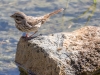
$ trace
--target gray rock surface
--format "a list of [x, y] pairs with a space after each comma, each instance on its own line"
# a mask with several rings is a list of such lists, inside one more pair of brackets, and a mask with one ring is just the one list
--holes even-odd
[[[91, 26], [87, 26], [72, 32], [67, 32], [57, 33], [46, 36], [42, 35], [43, 36], [37, 36], [37, 37], [30, 40], [26, 40], [23, 38], [20, 39], [17, 46], [17, 49], [15, 61], [19, 67], [19, 69], [21, 68], [26, 71], [26, 75], [27, 74], [34, 75], [99, 75], [100, 73], [100, 38], [100, 27]], [[21, 75], [25, 75], [25, 74], [21, 74]], [[20, 71], [22, 72], [21, 69]]]

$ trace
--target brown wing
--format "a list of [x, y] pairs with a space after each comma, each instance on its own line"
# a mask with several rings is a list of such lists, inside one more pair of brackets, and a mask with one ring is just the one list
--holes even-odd
[[29, 25], [34, 26], [40, 24], [40, 23], [43, 24], [43, 20], [44, 22], [43, 17], [44, 16], [40, 17], [34, 17], [28, 16], [28, 18], [27, 22]]

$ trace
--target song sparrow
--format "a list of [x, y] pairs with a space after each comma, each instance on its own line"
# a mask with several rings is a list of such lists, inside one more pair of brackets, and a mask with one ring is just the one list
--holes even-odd
[[49, 17], [53, 15], [58, 13], [59, 12], [63, 11], [65, 9], [62, 8], [58, 10], [56, 10], [43, 16], [39, 17], [28, 16], [26, 15], [22, 12], [17, 12], [10, 16], [11, 17], [14, 19], [16, 28], [21, 31], [26, 33], [26, 37], [28, 37], [28, 33], [30, 32], [34, 32], [34, 34], [37, 32], [39, 27], [46, 22]]

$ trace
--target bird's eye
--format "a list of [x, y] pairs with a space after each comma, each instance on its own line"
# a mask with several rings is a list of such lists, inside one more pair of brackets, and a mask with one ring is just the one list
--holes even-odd
[[21, 19], [23, 19], [25, 18], [20, 16]]
[[15, 17], [17, 18], [24, 19], [24, 17], [20, 15], [16, 15]]
[[15, 20], [19, 21], [21, 20], [17, 19]]
[[16, 19], [18, 17], [16, 14]]

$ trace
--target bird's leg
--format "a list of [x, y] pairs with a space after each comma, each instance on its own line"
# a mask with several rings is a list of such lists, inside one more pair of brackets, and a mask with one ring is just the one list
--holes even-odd
[[29, 37], [27, 32], [25, 36], [26, 38]]
[[28, 37], [31, 37], [39, 31], [35, 31], [34, 34], [33, 34]]
[[24, 38], [28, 38], [28, 36], [29, 38], [28, 33], [23, 33], [22, 37]]

